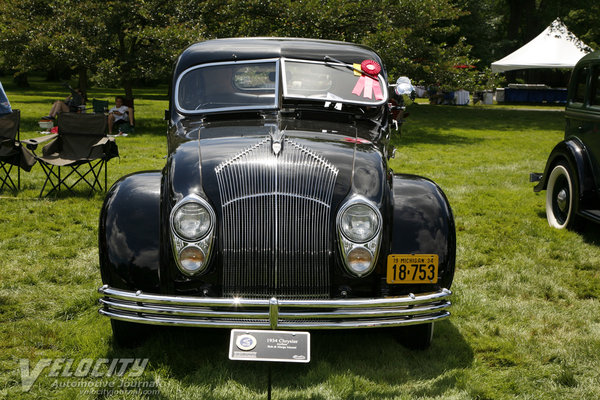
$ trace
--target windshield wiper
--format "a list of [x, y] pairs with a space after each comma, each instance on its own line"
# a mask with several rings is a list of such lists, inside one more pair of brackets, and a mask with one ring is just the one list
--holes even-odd
[[362, 75], [363, 75], [363, 71], [354, 67], [353, 65], [349, 65], [341, 61], [327, 55], [324, 58], [324, 60], [326, 64], [330, 61], [340, 64], [341, 64], [346, 68], [354, 72], [356, 72]]

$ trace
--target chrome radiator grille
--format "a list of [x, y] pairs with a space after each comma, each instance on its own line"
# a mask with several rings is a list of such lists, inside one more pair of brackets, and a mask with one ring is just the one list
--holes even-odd
[[283, 139], [281, 152], [277, 155], [272, 151], [271, 138], [267, 138], [219, 165], [216, 171], [222, 206], [223, 258], [223, 285], [224, 295], [262, 298], [276, 295], [283, 298], [329, 298], [330, 210], [334, 186], [338, 171], [333, 165], [308, 149], [288, 139]]

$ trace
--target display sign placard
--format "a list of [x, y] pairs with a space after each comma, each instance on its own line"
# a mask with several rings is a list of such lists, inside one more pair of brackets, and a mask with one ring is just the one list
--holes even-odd
[[248, 361], [294, 362], [299, 363], [308, 363], [310, 360], [310, 332], [279, 331], [273, 330], [255, 330], [233, 329], [231, 332], [229, 351], [229, 359], [233, 360]]

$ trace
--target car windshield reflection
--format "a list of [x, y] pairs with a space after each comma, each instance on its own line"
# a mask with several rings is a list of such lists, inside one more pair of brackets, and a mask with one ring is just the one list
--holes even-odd
[[177, 108], [186, 113], [201, 113], [232, 110], [240, 110], [271, 109], [277, 107], [278, 91], [278, 60], [265, 60], [259, 61], [228, 63], [216, 63], [196, 66], [183, 73], [177, 82], [176, 87], [177, 94], [176, 98]]

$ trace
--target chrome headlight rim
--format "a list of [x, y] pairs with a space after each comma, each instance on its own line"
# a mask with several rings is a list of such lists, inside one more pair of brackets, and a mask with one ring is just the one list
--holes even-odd
[[[216, 215], [214, 210], [208, 201], [196, 194], [190, 194], [177, 202], [171, 211], [169, 224], [170, 228], [171, 244], [175, 263], [178, 269], [184, 276], [191, 277], [195, 277], [206, 273], [209, 269], [210, 262], [216, 227]], [[180, 234], [175, 228], [175, 215], [181, 208], [190, 203], [201, 205], [208, 212], [210, 223], [210, 227], [197, 238], [190, 238]], [[191, 250], [196, 250], [202, 253], [204, 259], [201, 265], [195, 268], [186, 268], [186, 262], [184, 253], [186, 249]]]
[[[336, 222], [338, 231], [343, 237], [343, 238], [352, 243], [357, 244], [365, 244], [370, 242], [377, 238], [381, 232], [382, 228], [382, 217], [380, 212], [378, 208], [373, 204], [365, 198], [361, 196], [356, 196], [345, 203], [339, 210], [337, 216], [337, 222]], [[359, 205], [363, 205], [369, 207], [375, 214], [377, 218], [377, 229], [368, 239], [364, 240], [355, 240], [349, 236], [346, 232], [344, 232], [342, 221], [344, 213], [350, 208]]]
[[[353, 277], [362, 278], [371, 274], [375, 269], [377, 263], [381, 241], [381, 237], [383, 229], [383, 219], [381, 213], [375, 204], [364, 197], [359, 195], [355, 195], [349, 199], [342, 205], [338, 211], [336, 219], [337, 231], [340, 253], [343, 265], [348, 274]], [[342, 220], [345, 210], [357, 204], [364, 205], [368, 207], [375, 213], [377, 221], [377, 226], [374, 233], [369, 240], [363, 241], [356, 241], [347, 237], [343, 230]], [[368, 252], [372, 258], [369, 266], [360, 270], [353, 269], [350, 264], [349, 255], [356, 250], [363, 250]]]
[[[211, 205], [203, 198], [194, 194], [190, 194], [175, 204], [170, 214], [170, 226], [172, 234], [178, 238], [186, 242], [196, 242], [202, 240], [211, 235], [214, 230], [216, 222], [216, 215]], [[210, 227], [202, 234], [192, 237], [187, 237], [181, 234], [175, 227], [175, 218], [178, 211], [182, 209], [182, 207], [191, 203], [200, 205], [208, 212], [210, 221]]]

